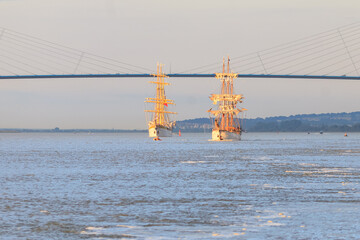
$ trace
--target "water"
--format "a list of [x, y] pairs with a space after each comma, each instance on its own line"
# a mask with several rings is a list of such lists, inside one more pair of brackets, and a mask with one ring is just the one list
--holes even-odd
[[2, 133], [0, 139], [0, 239], [195, 239], [360, 239], [360, 134], [350, 133], [348, 138], [339, 133], [311, 134], [299, 133], [245, 134], [242, 142], [208, 142], [209, 134], [186, 134], [156, 142], [146, 137], [146, 133], [120, 134], [100, 134], [30, 133], [8, 134]]

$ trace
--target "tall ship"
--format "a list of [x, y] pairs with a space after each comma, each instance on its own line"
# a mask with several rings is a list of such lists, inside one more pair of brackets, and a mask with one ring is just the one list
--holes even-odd
[[146, 98], [145, 103], [148, 104], [153, 105], [152, 109], [148, 110], [145, 110], [147, 123], [148, 123], [149, 137], [154, 137], [154, 140], [160, 137], [172, 137], [172, 130], [175, 126], [175, 121], [170, 120], [170, 115], [177, 113], [168, 110], [169, 105], [175, 105], [174, 101], [166, 98], [165, 89], [165, 85], [169, 85], [171, 84], [165, 81], [166, 75], [162, 71], [163, 64], [157, 64], [157, 73], [152, 75], [156, 77], [156, 81], [149, 82], [156, 85], [156, 94], [155, 98]]
[[225, 59], [223, 59], [223, 69], [222, 73], [215, 73], [215, 77], [221, 81], [221, 94], [211, 94], [210, 98], [217, 107], [214, 111], [213, 109], [208, 110], [209, 113], [214, 116], [213, 122], [212, 137], [212, 141], [220, 141], [224, 140], [226, 141], [241, 140], [242, 128], [238, 114], [243, 111], [248, 110], [244, 108], [240, 109], [236, 106], [242, 102], [243, 96], [240, 94], [234, 94], [233, 80], [237, 78], [238, 74], [230, 72], [230, 60], [228, 56], [227, 63], [227, 69], [225, 69]]

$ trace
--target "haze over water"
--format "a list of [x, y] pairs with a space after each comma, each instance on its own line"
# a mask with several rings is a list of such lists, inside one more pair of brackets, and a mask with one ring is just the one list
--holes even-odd
[[151, 239], [359, 239], [360, 229], [358, 222], [360, 215], [360, 133], [351, 133], [346, 137], [339, 133], [310, 134], [302, 133], [246, 133], [241, 142], [209, 142], [210, 134], [185, 134], [181, 137], [165, 138], [160, 142], [153, 142], [145, 133], [103, 134], [28, 133], [10, 134], [2, 133], [0, 137], [0, 239], [114, 239], [118, 238]]

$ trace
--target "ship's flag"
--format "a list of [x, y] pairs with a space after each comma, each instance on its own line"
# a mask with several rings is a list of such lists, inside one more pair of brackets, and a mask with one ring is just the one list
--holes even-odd
[[167, 107], [168, 107], [168, 104], [166, 103], [163, 104]]

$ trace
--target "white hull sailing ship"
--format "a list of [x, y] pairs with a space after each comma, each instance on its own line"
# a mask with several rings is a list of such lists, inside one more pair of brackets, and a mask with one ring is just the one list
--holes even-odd
[[149, 127], [149, 137], [171, 137], [172, 135], [172, 128], [169, 128], [158, 125], [154, 125]]
[[239, 118], [237, 116], [238, 114], [246, 109], [242, 108], [242, 109], [237, 108], [237, 104], [242, 102], [243, 96], [240, 94], [234, 94], [233, 89], [233, 81], [238, 75], [234, 73], [230, 72], [230, 60], [228, 57], [227, 70], [225, 73], [225, 58], [223, 61], [223, 73], [216, 73], [216, 78], [221, 80], [221, 94], [211, 94], [210, 98], [213, 102], [213, 104], [217, 105], [217, 109], [215, 110], [210, 109], [209, 111], [215, 118], [213, 123], [212, 138], [213, 141], [232, 141], [241, 140], [242, 129]]
[[172, 130], [175, 125], [175, 121], [171, 121], [169, 115], [177, 113], [175, 112], [168, 111], [168, 105], [175, 105], [174, 101], [166, 98], [164, 86], [166, 85], [170, 85], [170, 83], [165, 82], [166, 75], [162, 71], [162, 65], [157, 63], [157, 74], [152, 75], [157, 78], [156, 81], [149, 82], [156, 84], [156, 94], [155, 98], [146, 98], [145, 103], [149, 103], [154, 104], [154, 108], [150, 110], [145, 110], [147, 118], [149, 133], [149, 137], [153, 137], [154, 139], [158, 139], [158, 137], [172, 137]]

